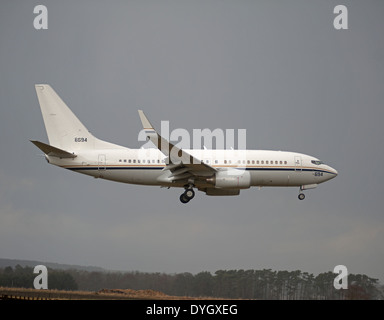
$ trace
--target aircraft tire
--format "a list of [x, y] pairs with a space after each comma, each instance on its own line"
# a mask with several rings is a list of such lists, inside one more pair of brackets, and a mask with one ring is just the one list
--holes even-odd
[[304, 200], [305, 198], [305, 194], [301, 193], [298, 195], [298, 199], [300, 200]]
[[192, 189], [186, 189], [183, 195], [190, 200], [194, 198], [195, 194], [194, 190]]
[[180, 195], [180, 201], [185, 204], [189, 202], [190, 200], [184, 193]]

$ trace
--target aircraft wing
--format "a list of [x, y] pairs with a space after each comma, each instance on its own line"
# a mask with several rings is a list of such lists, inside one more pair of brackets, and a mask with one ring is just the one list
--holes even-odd
[[174, 145], [158, 134], [143, 112], [142, 110], [138, 110], [143, 127], [147, 136], [163, 154], [167, 156], [169, 160], [169, 164], [167, 164], [164, 170], [170, 170], [172, 173], [170, 177], [172, 181], [183, 180], [198, 176], [210, 176], [218, 171], [209, 165], [202, 162], [198, 159], [187, 152]]

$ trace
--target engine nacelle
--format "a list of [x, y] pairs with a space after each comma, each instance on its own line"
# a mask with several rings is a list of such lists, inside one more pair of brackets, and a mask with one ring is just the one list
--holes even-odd
[[214, 177], [207, 179], [207, 182], [213, 184], [216, 188], [245, 189], [250, 188], [251, 180], [249, 171], [236, 169], [231, 169], [233, 170], [229, 170], [221, 171], [217, 172]]

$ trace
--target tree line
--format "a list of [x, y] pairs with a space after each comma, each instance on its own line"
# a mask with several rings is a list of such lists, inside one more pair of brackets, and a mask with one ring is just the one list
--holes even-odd
[[[33, 274], [34, 268], [28, 266], [22, 267], [19, 265], [17, 265], [13, 268], [10, 266], [4, 268], [0, 268], [0, 286], [5, 287], [34, 288], [33, 283], [35, 278], [39, 274]], [[78, 290], [78, 286], [75, 280], [71, 274], [65, 271], [61, 270], [57, 270], [48, 268], [48, 289], [67, 290]]]
[[[270, 269], [256, 270], [218, 270], [213, 274], [206, 271], [195, 274], [187, 273], [170, 274], [160, 273], [148, 273], [135, 271], [129, 272], [111, 272], [75, 270], [60, 270], [48, 269], [48, 289], [71, 290], [98, 291], [102, 289], [150, 289], [163, 292], [168, 295], [180, 296], [254, 299], [294, 300], [307, 299], [324, 299], [328, 300], [341, 299], [384, 299], [384, 286], [380, 285], [379, 280], [360, 274], [348, 274], [348, 289], [336, 290], [333, 285], [336, 274], [332, 272], [325, 272], [315, 276], [309, 273], [298, 270], [294, 271], [274, 271]], [[7, 267], [0, 270], [0, 286], [9, 287], [18, 287], [33, 288], [33, 280], [36, 276], [33, 272], [33, 268], [17, 266], [15, 268]]]

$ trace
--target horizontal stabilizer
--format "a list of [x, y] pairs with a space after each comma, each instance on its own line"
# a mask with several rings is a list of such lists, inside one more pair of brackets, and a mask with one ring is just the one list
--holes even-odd
[[74, 154], [58, 148], [52, 146], [38, 141], [29, 140], [47, 155], [61, 158], [74, 158], [78, 156]]

